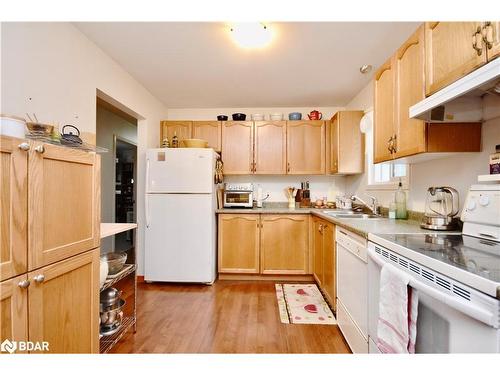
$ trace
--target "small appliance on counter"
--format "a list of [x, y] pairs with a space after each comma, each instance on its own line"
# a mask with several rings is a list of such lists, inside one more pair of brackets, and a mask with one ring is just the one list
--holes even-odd
[[420, 226], [426, 229], [444, 231], [457, 229], [459, 222], [457, 216], [459, 209], [459, 197], [458, 193], [454, 188], [448, 187], [429, 187], [426, 203], [425, 213]]
[[253, 192], [254, 188], [252, 183], [239, 183], [237, 184], [225, 183], [224, 188], [223, 200], [223, 204], [225, 208], [253, 208]]

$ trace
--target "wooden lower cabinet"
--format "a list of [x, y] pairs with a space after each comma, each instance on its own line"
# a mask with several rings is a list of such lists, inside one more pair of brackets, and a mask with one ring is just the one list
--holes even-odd
[[262, 275], [290, 275], [310, 275], [309, 266], [309, 224], [310, 216], [302, 214], [288, 215], [254, 214], [219, 214], [218, 241], [218, 273], [223, 274], [251, 274], [255, 276]]
[[313, 275], [316, 282], [321, 287], [323, 279], [323, 263], [322, 259], [323, 245], [323, 232], [322, 228], [324, 221], [317, 217], [313, 217], [313, 221], [311, 237], [312, 237], [313, 261]]
[[321, 286], [326, 298], [330, 303], [334, 310], [336, 310], [336, 262], [335, 239], [335, 226], [329, 222], [325, 222], [323, 229], [323, 255], [322, 259], [323, 267], [323, 281]]
[[220, 214], [218, 221], [218, 269], [220, 273], [245, 273], [258, 274], [260, 270], [259, 255], [260, 217], [256, 214]]
[[9, 279], [0, 283], [0, 343], [5, 340], [16, 341], [28, 341], [28, 289], [20, 286], [20, 283], [27, 282], [27, 275], [25, 274], [20, 276]]
[[262, 215], [261, 220], [260, 250], [261, 260], [261, 274], [308, 274], [309, 222], [309, 215]]
[[23, 275], [9, 279], [0, 283], [0, 342], [6, 339], [17, 341], [48, 342], [49, 353], [99, 353], [99, 258], [100, 250], [98, 248], [72, 257]]
[[329, 222], [316, 217], [313, 220], [312, 231], [314, 255], [314, 266], [313, 273], [315, 280], [322, 291], [325, 297], [335, 311], [336, 309], [336, 261], [335, 238], [335, 225]]
[[28, 274], [30, 282], [28, 303], [29, 307], [29, 341], [45, 341], [49, 343], [49, 353], [99, 353], [99, 248], [87, 252], [39, 269]]

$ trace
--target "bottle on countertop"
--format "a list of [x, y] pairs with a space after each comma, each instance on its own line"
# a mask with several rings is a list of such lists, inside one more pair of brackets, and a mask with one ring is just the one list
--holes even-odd
[[389, 204], [388, 217], [390, 219], [396, 219], [396, 211], [397, 209], [396, 202], [392, 202]]
[[257, 188], [257, 193], [256, 204], [257, 208], [262, 208], [263, 206], [263, 193], [261, 185], [259, 184]]
[[406, 200], [406, 194], [403, 189], [401, 180], [400, 180], [397, 191], [395, 193], [395, 199], [394, 199], [396, 206], [396, 219], [406, 219], [407, 217]]
[[500, 144], [495, 147], [496, 152], [490, 155], [490, 163], [489, 161], [490, 167], [490, 174], [500, 174]]
[[172, 138], [171, 147], [173, 148], [177, 148], [179, 147], [179, 143], [178, 138], [176, 134], [176, 132], [174, 132], [174, 134]]

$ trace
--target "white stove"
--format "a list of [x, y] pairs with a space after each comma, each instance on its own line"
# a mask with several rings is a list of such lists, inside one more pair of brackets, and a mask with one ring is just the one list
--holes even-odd
[[376, 353], [376, 325], [378, 313], [379, 273], [384, 264], [391, 263], [413, 277], [410, 286], [419, 292], [419, 308], [417, 328], [417, 352], [500, 352], [500, 185], [473, 185], [469, 190], [461, 217], [464, 224], [462, 234], [431, 233], [419, 234], [369, 234], [369, 322], [370, 350]]

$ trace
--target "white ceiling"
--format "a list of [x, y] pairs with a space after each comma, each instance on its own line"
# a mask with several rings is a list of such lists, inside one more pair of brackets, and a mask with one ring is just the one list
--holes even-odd
[[272, 44], [264, 50], [243, 50], [233, 44], [225, 23], [194, 23], [166, 22], [160, 23], [90, 22], [75, 24], [78, 28], [124, 68], [169, 108], [255, 107], [332, 106], [344, 106], [363, 88], [373, 76], [373, 71], [366, 75], [359, 74], [359, 67], [364, 64], [372, 64], [375, 68], [382, 64], [417, 27], [419, 23], [364, 22], [271, 23], [277, 34]]

